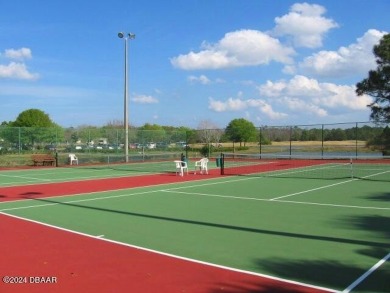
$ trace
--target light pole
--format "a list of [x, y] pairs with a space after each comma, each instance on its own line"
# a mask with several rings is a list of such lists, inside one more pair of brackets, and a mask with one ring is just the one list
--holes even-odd
[[124, 146], [125, 150], [125, 161], [128, 162], [128, 150], [129, 146], [128, 141], [128, 137], [129, 133], [128, 128], [129, 124], [128, 111], [128, 41], [129, 39], [133, 39], [135, 38], [135, 34], [131, 33], [126, 34], [122, 32], [121, 32], [117, 34], [119, 38], [124, 39], [125, 48], [124, 65], [124, 118], [125, 140]]

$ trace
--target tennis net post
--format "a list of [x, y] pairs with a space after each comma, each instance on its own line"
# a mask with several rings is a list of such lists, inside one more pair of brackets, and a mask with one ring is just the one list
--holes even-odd
[[221, 153], [220, 156], [220, 175], [224, 175], [225, 174], [224, 169], [224, 153]]

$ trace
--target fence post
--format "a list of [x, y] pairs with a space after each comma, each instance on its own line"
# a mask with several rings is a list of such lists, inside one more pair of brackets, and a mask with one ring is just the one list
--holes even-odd
[[290, 146], [289, 147], [289, 152], [290, 158], [291, 160], [292, 150], [292, 126], [290, 126], [289, 139]]
[[321, 158], [323, 158], [324, 150], [324, 124], [322, 124], [321, 137], [322, 144], [321, 147]]
[[261, 160], [262, 148], [262, 134], [261, 127], [259, 127], [259, 157]]
[[21, 151], [21, 147], [22, 149], [21, 142], [21, 127], [19, 127], [18, 130], [18, 152], [20, 155]]
[[358, 122], [356, 122], [355, 135], [355, 143], [356, 141], [355, 148], [355, 156], [357, 159], [358, 155]]
[[[188, 131], [185, 131], [185, 154], [186, 154], [185, 156], [187, 160], [187, 163], [189, 159], [188, 154], [188, 148], [189, 150], [188, 143], [189, 143], [188, 138]], [[209, 156], [210, 158], [210, 154], [209, 152]], [[210, 150], [209, 151], [210, 153]]]
[[222, 152], [220, 155], [220, 174], [223, 175], [224, 175], [224, 155]]

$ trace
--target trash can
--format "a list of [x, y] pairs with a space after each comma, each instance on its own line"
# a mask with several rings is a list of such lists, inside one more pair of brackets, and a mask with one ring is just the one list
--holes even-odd
[[216, 166], [219, 167], [221, 166], [221, 158], [216, 158]]

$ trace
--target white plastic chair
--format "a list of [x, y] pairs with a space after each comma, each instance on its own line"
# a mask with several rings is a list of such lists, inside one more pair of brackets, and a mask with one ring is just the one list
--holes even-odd
[[200, 160], [195, 162], [195, 173], [194, 173], [195, 175], [197, 170], [199, 167], [200, 173], [201, 174], [205, 173], [208, 174], [208, 168], [207, 163], [208, 165], [209, 159], [207, 158], [203, 158]]
[[176, 176], [179, 173], [180, 176], [183, 176], [184, 174], [184, 170], [186, 170], [188, 176], [188, 167], [186, 162], [185, 161], [175, 160], [177, 161], [173, 161], [175, 162], [176, 170]]
[[69, 164], [72, 165], [73, 165], [74, 162], [77, 166], [78, 164], [78, 159], [76, 155], [74, 154], [69, 154]]

